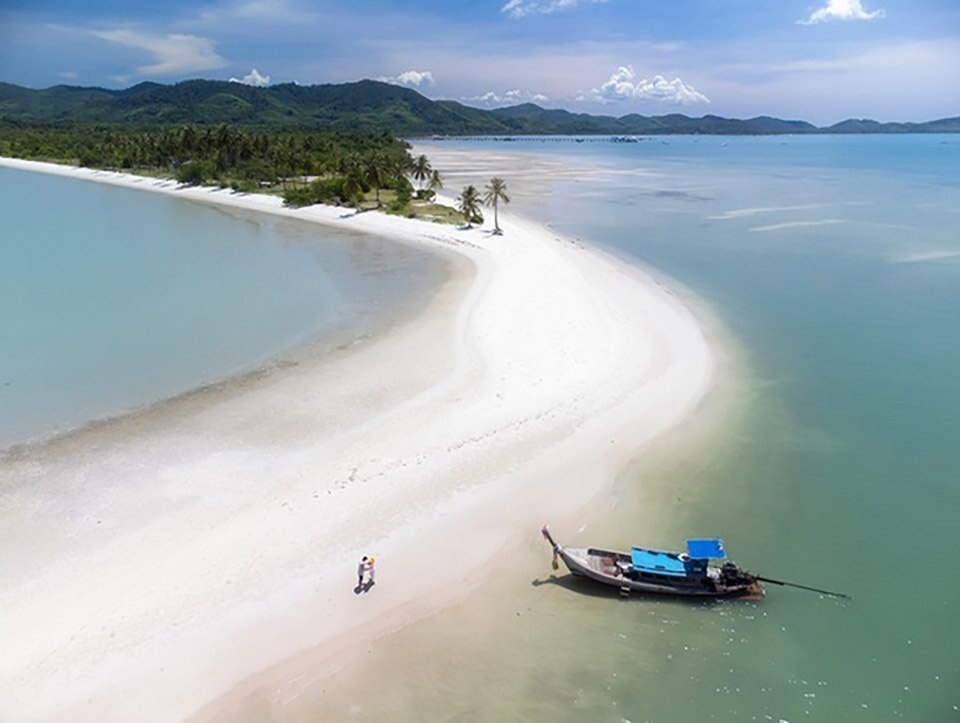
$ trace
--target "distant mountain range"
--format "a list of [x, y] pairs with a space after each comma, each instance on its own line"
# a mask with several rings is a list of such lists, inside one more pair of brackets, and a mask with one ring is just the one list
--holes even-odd
[[399, 136], [446, 135], [580, 135], [716, 134], [735, 135], [818, 133], [911, 133], [960, 132], [960, 117], [917, 123], [887, 123], [853, 118], [822, 129], [807, 122], [762, 116], [744, 120], [708, 115], [696, 119], [680, 114], [649, 116], [631, 114], [618, 117], [586, 114], [528, 104], [485, 110], [446, 100], [433, 101], [408, 88], [370, 80], [342, 84], [305, 86], [290, 83], [258, 88], [227, 81], [192, 80], [170, 85], [146, 82], [121, 90], [58, 85], [41, 91], [0, 82], [0, 123], [73, 125], [82, 123], [151, 125], [232, 123], [276, 127], [305, 127], [382, 130]]

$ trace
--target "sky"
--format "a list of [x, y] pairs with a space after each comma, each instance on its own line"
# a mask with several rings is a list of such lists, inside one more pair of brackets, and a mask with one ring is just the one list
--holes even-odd
[[121, 88], [147, 80], [166, 83], [200, 77], [264, 85], [291, 82], [306, 84], [348, 82], [370, 77], [414, 88], [428, 97], [452, 99], [482, 108], [531, 102], [544, 106], [608, 115], [682, 113], [748, 117], [770, 115], [827, 124], [851, 117], [919, 121], [960, 115], [960, 0], [415, 0], [313, 0], [234, 0], [138, 2], [119, 0], [0, 0], [0, 80], [39, 89], [59, 84]]

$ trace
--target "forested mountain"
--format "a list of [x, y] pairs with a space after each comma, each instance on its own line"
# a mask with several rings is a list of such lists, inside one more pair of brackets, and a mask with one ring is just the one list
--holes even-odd
[[11, 124], [45, 124], [68, 125], [87, 123], [149, 126], [187, 124], [236, 124], [267, 127], [381, 130], [404, 136], [426, 135], [625, 134], [697, 134], [872, 133], [960, 132], [960, 117], [922, 123], [886, 123], [853, 119], [822, 129], [804, 121], [784, 120], [764, 116], [744, 120], [708, 115], [696, 119], [682, 114], [651, 116], [632, 114], [619, 117], [585, 114], [527, 104], [489, 110], [478, 109], [453, 101], [433, 101], [409, 88], [368, 80], [345, 84], [304, 86], [290, 83], [259, 88], [226, 81], [192, 80], [170, 85], [146, 82], [121, 90], [58, 85], [40, 91], [0, 82], [0, 122]]
[[122, 90], [57, 86], [42, 90], [32, 90], [0, 83], [0, 120], [24, 123], [116, 123], [142, 125], [215, 124], [225, 123], [281, 127], [314, 127], [333, 130], [342, 129], [388, 130], [397, 134], [433, 133], [440, 132], [452, 134], [509, 132], [509, 129], [481, 110], [431, 101], [413, 90], [375, 81], [362, 81], [348, 84], [307, 86], [284, 84], [261, 88], [223, 81], [193, 80], [171, 85], [147, 82]]
[[949, 133], [960, 132], [960, 117], [954, 117], [931, 121], [923, 123], [907, 123], [891, 122], [881, 123], [877, 121], [868, 119], [849, 119], [823, 129], [822, 132], [833, 133]]

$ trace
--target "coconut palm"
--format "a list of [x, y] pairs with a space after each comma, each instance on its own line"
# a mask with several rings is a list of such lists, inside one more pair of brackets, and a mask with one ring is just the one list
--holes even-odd
[[482, 222], [482, 215], [480, 211], [480, 203], [481, 201], [479, 193], [473, 185], [467, 185], [462, 191], [460, 195], [456, 200], [458, 210], [464, 215], [466, 222], [467, 228], [472, 228], [472, 223], [477, 222]]
[[413, 177], [418, 183], [419, 189], [422, 190], [424, 181], [430, 179], [433, 170], [429, 161], [426, 155], [421, 154], [414, 160], [411, 168]]
[[389, 162], [382, 153], [374, 152], [366, 156], [364, 169], [367, 182], [375, 189], [375, 197], [377, 208], [382, 208], [382, 203], [380, 197], [380, 192], [384, 181], [389, 172]]
[[430, 174], [427, 186], [430, 191], [436, 191], [443, 188], [442, 176], [438, 170], [432, 170], [431, 174]]
[[358, 199], [362, 197], [363, 193], [363, 181], [364, 171], [362, 161], [356, 154], [349, 154], [342, 159], [340, 163], [340, 169], [343, 175], [344, 180], [342, 188], [342, 192], [347, 197], [343, 200], [349, 203], [356, 203]]
[[494, 233], [498, 235], [503, 234], [498, 223], [498, 203], [501, 201], [506, 204], [510, 204], [510, 199], [506, 192], [507, 188], [506, 183], [502, 178], [495, 177], [486, 185], [483, 200], [487, 206], [493, 205], [495, 213], [495, 226]]
[[413, 165], [409, 156], [406, 152], [390, 154], [386, 159], [386, 170], [388, 175], [392, 177], [394, 189], [399, 192], [402, 187], [409, 187], [406, 177], [407, 172], [411, 170]]

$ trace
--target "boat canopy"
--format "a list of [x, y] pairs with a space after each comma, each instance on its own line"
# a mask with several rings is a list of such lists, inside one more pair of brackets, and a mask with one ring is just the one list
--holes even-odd
[[723, 547], [722, 542], [718, 537], [711, 539], [690, 539], [686, 541], [687, 549], [689, 555], [691, 559], [725, 559], [726, 555]]
[[677, 556], [662, 552], [633, 547], [631, 551], [631, 561], [634, 568], [643, 571], [673, 576], [687, 576], [687, 569], [683, 562]]

